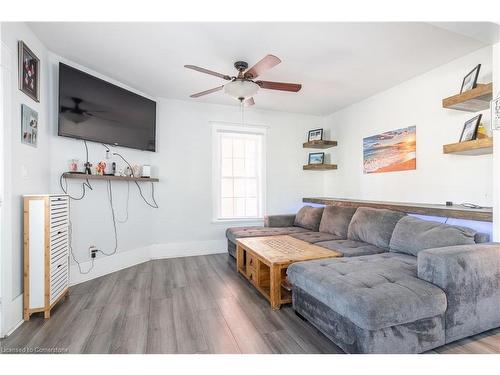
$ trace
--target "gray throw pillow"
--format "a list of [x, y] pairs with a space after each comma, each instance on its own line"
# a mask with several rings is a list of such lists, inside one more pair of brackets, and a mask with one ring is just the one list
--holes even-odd
[[318, 231], [318, 230], [323, 212], [323, 207], [319, 207], [303, 206], [298, 212], [295, 217], [294, 226], [300, 227], [314, 231]]
[[352, 219], [348, 229], [348, 239], [352, 240], [365, 242], [381, 248], [388, 249], [391, 238], [395, 225], [403, 217], [407, 215], [401, 212], [384, 209], [379, 209], [363, 207], [357, 208], [357, 210]]
[[349, 224], [353, 216], [357, 209], [352, 207], [336, 206], [328, 206], [324, 208], [324, 209], [319, 228], [320, 232], [332, 234], [340, 237], [346, 239], [348, 231]]
[[474, 244], [476, 232], [469, 228], [444, 224], [423, 220], [415, 217], [407, 216], [399, 221], [394, 230], [390, 243], [390, 251], [403, 253], [415, 256], [417, 256], [418, 252], [426, 249], [460, 245]]

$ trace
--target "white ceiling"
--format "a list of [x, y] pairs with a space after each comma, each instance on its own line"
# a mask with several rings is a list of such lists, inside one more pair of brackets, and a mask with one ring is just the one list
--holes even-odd
[[487, 43], [447, 29], [426, 23], [63, 23], [28, 23], [48, 49], [62, 56], [153, 96], [214, 103], [238, 105], [237, 101], [220, 92], [197, 99], [189, 99], [190, 94], [212, 88], [225, 83], [221, 79], [186, 69], [182, 65], [191, 64], [235, 76], [234, 61], [243, 60], [252, 65], [269, 52], [281, 58], [282, 63], [259, 77], [264, 80], [302, 83], [303, 87], [299, 93], [260, 90], [255, 98], [257, 108], [326, 115], [486, 45]]

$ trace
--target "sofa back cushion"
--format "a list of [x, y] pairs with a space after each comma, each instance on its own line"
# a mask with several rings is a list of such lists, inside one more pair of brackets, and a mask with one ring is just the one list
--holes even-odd
[[390, 243], [390, 251], [404, 253], [410, 255], [417, 256], [418, 252], [426, 249], [460, 245], [474, 244], [476, 232], [469, 228], [428, 221], [408, 216], [399, 221], [394, 230]]
[[346, 239], [350, 222], [355, 212], [356, 212], [356, 208], [340, 206], [328, 206], [324, 208], [324, 209], [319, 228], [320, 232], [332, 234], [340, 237]]
[[323, 207], [319, 207], [303, 206], [298, 212], [295, 217], [294, 226], [300, 227], [314, 231], [318, 231], [321, 219], [323, 212]]
[[388, 249], [393, 231], [398, 221], [406, 215], [405, 213], [383, 209], [378, 209], [363, 207], [358, 208], [353, 216], [348, 229], [348, 239], [352, 240], [365, 242], [381, 248]]

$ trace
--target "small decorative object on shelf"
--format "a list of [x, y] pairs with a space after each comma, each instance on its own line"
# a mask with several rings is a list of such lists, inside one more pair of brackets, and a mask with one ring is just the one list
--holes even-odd
[[479, 125], [483, 114], [479, 114], [479, 115], [467, 121], [464, 125], [462, 133], [460, 138], [460, 142], [464, 142], [474, 140], [477, 138], [477, 134]]
[[106, 167], [106, 163], [104, 161], [100, 161], [96, 166], [96, 174], [100, 175], [104, 175], [104, 174]]
[[135, 165], [132, 166], [132, 170], [134, 178], [135, 177], [141, 177], [141, 169], [142, 169], [140, 165], [135, 164]]
[[151, 166], [149, 165], [143, 165], [142, 170], [142, 177], [145, 178], [150, 178], [151, 176]]
[[492, 100], [491, 105], [491, 129], [494, 130], [500, 130], [500, 97], [495, 98], [497, 99]]
[[308, 142], [315, 141], [319, 141], [323, 139], [323, 129], [313, 129], [315, 130], [310, 130], [308, 133]]
[[68, 169], [70, 173], [79, 173], [79, 160], [77, 159], [70, 159], [68, 163]]
[[481, 64], [478, 64], [473, 70], [464, 77], [462, 84], [460, 93], [465, 93], [463, 92], [469, 91], [477, 87], [477, 80]]
[[308, 164], [311, 165], [317, 165], [324, 164], [324, 159], [325, 153], [323, 152], [319, 153], [309, 153]]
[[92, 164], [90, 162], [86, 162], [84, 165], [85, 170], [85, 174], [90, 175], [92, 175], [92, 169], [91, 171]]

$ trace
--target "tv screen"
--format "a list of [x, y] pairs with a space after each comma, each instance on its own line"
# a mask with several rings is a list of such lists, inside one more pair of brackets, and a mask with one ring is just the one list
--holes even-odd
[[156, 102], [107, 82], [64, 64], [59, 63], [59, 100], [58, 135], [68, 137], [143, 150], [155, 151], [156, 139], [155, 135], [156, 121]]

